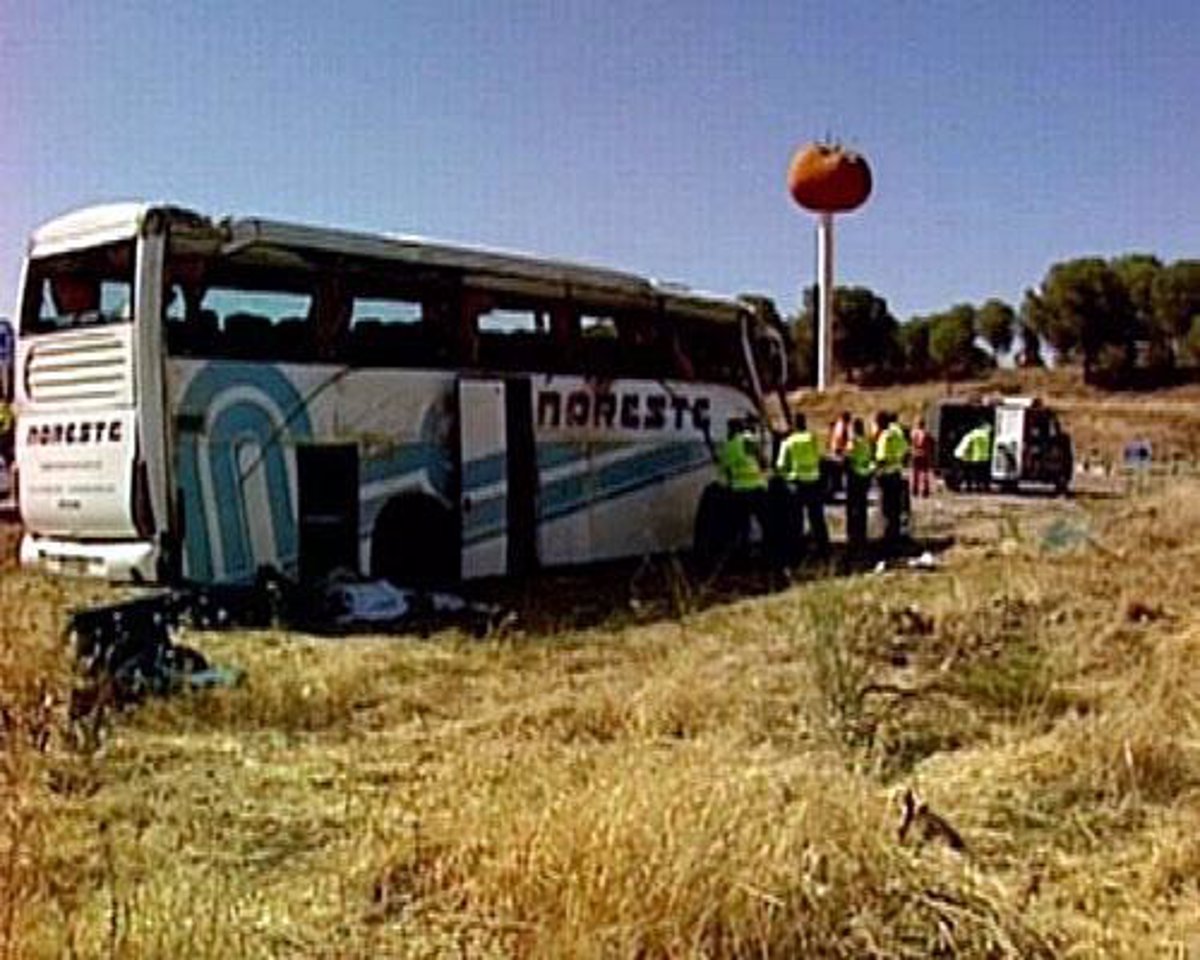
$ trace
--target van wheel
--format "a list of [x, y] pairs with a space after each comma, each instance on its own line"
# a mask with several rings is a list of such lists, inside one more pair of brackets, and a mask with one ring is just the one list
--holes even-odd
[[460, 564], [460, 537], [457, 525], [449, 510], [435, 499], [424, 494], [408, 494], [395, 497], [384, 507], [376, 521], [372, 538], [370, 571], [374, 577], [386, 579], [399, 586], [428, 586], [449, 584], [459, 580]]

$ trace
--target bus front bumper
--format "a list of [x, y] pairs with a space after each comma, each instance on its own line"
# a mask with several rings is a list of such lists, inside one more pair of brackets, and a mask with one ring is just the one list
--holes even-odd
[[21, 540], [19, 556], [22, 567], [38, 569], [56, 574], [94, 577], [112, 581], [151, 582], [157, 579], [159, 552], [157, 545], [148, 541], [89, 542], [63, 541], [26, 533]]

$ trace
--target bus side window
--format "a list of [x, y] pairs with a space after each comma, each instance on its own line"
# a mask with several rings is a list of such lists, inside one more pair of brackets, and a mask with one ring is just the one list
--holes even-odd
[[[189, 316], [187, 324], [195, 327], [195, 332], [186, 334], [186, 345], [193, 354], [221, 358], [284, 362], [311, 362], [317, 359], [310, 306], [313, 298], [307, 293], [261, 289], [248, 290], [229, 287], [211, 287], [205, 291], [194, 319]], [[211, 331], [215, 317], [217, 332]]]
[[587, 313], [579, 315], [579, 340], [578, 351], [580, 372], [586, 376], [602, 379], [611, 379], [617, 376], [620, 368], [620, 344], [616, 321], [610, 316]]
[[365, 366], [387, 366], [410, 367], [428, 366], [434, 362], [435, 354], [425, 321], [423, 305], [417, 300], [382, 297], [376, 298], [354, 297], [349, 323], [349, 358], [352, 363]]
[[482, 368], [503, 371], [543, 371], [552, 369], [554, 357], [549, 310], [531, 306], [495, 306], [475, 315], [475, 329], [478, 345], [477, 362]]

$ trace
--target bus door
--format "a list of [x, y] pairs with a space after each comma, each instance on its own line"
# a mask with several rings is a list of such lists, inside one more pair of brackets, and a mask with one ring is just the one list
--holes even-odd
[[533, 433], [532, 388], [528, 378], [461, 378], [458, 383], [460, 476], [460, 509], [462, 536], [461, 572], [464, 579], [526, 572], [535, 564], [536, 504], [536, 469]]

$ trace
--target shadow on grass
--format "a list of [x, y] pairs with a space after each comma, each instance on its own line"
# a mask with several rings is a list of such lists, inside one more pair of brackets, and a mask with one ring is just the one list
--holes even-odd
[[786, 570], [772, 564], [757, 553], [729, 558], [712, 572], [702, 572], [688, 555], [668, 555], [587, 565], [565, 571], [541, 571], [522, 578], [473, 583], [466, 588], [468, 598], [496, 604], [510, 613], [510, 618], [526, 635], [547, 635], [566, 630], [670, 620], [746, 599], [776, 593], [800, 583], [857, 575], [878, 569], [880, 564], [904, 568], [915, 558], [935, 558], [953, 544], [953, 537], [912, 538], [893, 551], [885, 551], [878, 545], [852, 552], [843, 543], [834, 544], [826, 556], [811, 556]]

